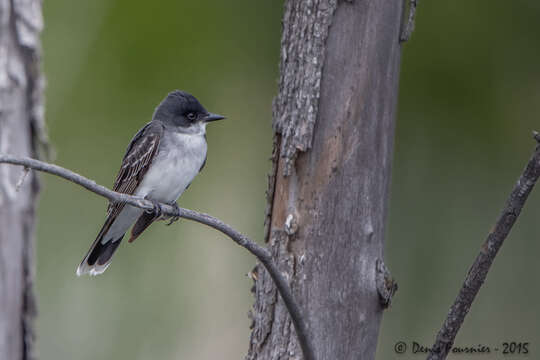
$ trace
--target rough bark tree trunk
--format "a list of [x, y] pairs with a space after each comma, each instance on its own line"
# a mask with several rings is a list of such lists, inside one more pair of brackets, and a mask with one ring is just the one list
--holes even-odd
[[[35, 207], [38, 191], [37, 175], [29, 173], [25, 181], [17, 186], [21, 179], [22, 169], [3, 164], [0, 168], [0, 359], [23, 360], [33, 359], [33, 320], [36, 310], [33, 292], [33, 239], [35, 219]], [[0, 152], [25, 156], [35, 157], [39, 146], [44, 141], [42, 88], [44, 83], [39, 70], [40, 52], [40, 41], [39, 37], [42, 27], [41, 0], [0, 0]]]
[[[317, 0], [288, 0], [285, 4], [281, 45], [280, 78], [279, 93], [274, 103], [274, 135], [273, 168], [269, 181], [266, 239], [282, 271], [288, 275], [292, 289], [306, 316], [317, 360], [374, 359], [382, 311], [377, 288], [376, 264], [383, 256], [383, 240], [388, 200], [401, 49], [399, 41], [403, 7], [402, 0], [355, 1]], [[253, 272], [255, 301], [251, 314], [253, 324], [247, 360], [298, 359], [302, 357], [290, 319], [267, 273], [258, 264]]]

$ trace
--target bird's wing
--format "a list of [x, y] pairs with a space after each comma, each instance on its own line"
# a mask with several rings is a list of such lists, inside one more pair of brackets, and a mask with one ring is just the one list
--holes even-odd
[[[137, 133], [130, 143], [124, 156], [121, 167], [114, 184], [113, 190], [119, 192], [133, 195], [144, 176], [150, 166], [159, 146], [163, 131], [163, 127], [160, 123], [150, 122]], [[124, 207], [124, 203], [111, 202], [108, 208], [106, 220], [98, 235], [77, 270], [77, 274], [80, 275], [88, 272], [93, 275], [101, 273], [106, 269], [112, 256], [124, 235], [123, 234], [117, 239], [107, 239], [104, 244], [102, 241]]]
[[[150, 166], [159, 146], [163, 131], [163, 126], [157, 122], [150, 122], [137, 133], [129, 144], [121, 164], [121, 167], [114, 183], [113, 190], [117, 192], [133, 195]], [[111, 202], [108, 207], [107, 218], [104, 226], [98, 238], [105, 233], [121, 211], [125, 204], [116, 202]]]

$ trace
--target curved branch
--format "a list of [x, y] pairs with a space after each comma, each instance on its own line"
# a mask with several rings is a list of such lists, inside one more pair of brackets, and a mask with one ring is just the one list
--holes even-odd
[[[159, 203], [161, 213], [173, 217], [179, 217], [195, 221], [213, 228], [223, 233], [229, 237], [236, 243], [246, 249], [262, 263], [272, 278], [292, 319], [305, 360], [315, 360], [313, 348], [307, 335], [307, 325], [302, 316], [299, 306], [294, 298], [286, 280], [273, 262], [271, 253], [265, 248], [257, 244], [224, 222], [210, 215], [183, 208], [178, 208], [178, 212], [171, 205]], [[149, 211], [153, 210], [154, 206], [152, 202], [143, 198], [113, 191], [83, 176], [62, 167], [26, 157], [17, 157], [5, 154], [0, 154], [0, 163], [5, 163], [22, 166], [61, 177], [79, 185], [94, 193], [102, 196], [113, 202], [122, 202]]]

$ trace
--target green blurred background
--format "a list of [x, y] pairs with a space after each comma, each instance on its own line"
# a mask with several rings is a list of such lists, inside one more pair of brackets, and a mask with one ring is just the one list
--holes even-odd
[[[458, 2], [420, 2], [416, 30], [403, 55], [391, 202], [386, 245], [386, 260], [400, 286], [391, 309], [385, 313], [378, 350], [378, 359], [423, 358], [411, 355], [395, 356], [393, 349], [395, 341], [415, 341], [430, 345], [480, 245], [493, 224], [511, 188], [533, 149], [531, 130], [540, 128], [540, 2], [535, 0]], [[180, 200], [182, 206], [212, 213], [256, 239], [261, 239], [271, 141], [271, 101], [276, 92], [282, 3], [269, 1], [176, 1], [144, 2], [121, 0], [67, 1], [44, 1], [44, 68], [47, 78], [47, 120], [58, 163], [110, 187], [125, 149], [134, 132], [149, 120], [154, 108], [169, 90], [180, 88], [194, 93], [209, 110], [227, 115], [228, 121], [209, 126], [209, 154], [206, 168]], [[44, 185], [39, 208], [37, 284], [40, 313], [38, 320], [38, 349], [41, 359], [241, 359], [246, 353], [249, 335], [247, 313], [252, 303], [251, 282], [245, 275], [255, 263], [251, 257], [215, 231], [185, 220], [170, 227], [156, 224], [132, 245], [124, 244], [104, 276], [77, 278], [74, 272], [104, 220], [106, 201], [60, 179], [43, 176]], [[538, 273], [540, 193], [537, 189], [501, 252], [457, 340], [457, 345], [498, 345], [504, 341], [531, 341], [531, 358], [537, 358], [540, 334]]]

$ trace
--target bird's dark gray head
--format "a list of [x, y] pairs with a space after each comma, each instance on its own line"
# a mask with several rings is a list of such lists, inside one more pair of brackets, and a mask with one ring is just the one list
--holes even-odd
[[222, 115], [213, 114], [207, 111], [193, 95], [180, 90], [176, 90], [169, 93], [166, 98], [162, 101], [156, 109], [153, 116], [153, 120], [161, 121], [166, 125], [173, 126], [189, 132], [204, 131], [206, 123], [217, 120], [224, 119]]

